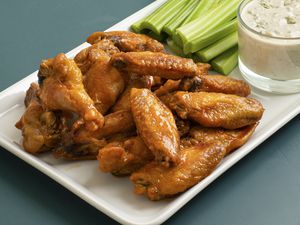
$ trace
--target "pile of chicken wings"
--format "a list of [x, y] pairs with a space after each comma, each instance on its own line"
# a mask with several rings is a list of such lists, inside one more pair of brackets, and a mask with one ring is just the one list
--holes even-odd
[[38, 76], [38, 83], [32, 83], [26, 94], [25, 101], [26, 110], [15, 126], [22, 131], [24, 149], [33, 154], [51, 151], [55, 157], [69, 160], [98, 159], [101, 171], [119, 176], [129, 175], [134, 184], [136, 193], [145, 195], [152, 200], [158, 200], [176, 195], [188, 189], [206, 177], [214, 170], [224, 157], [247, 141], [254, 131], [263, 114], [263, 106], [255, 99], [247, 97], [251, 91], [246, 82], [219, 75], [208, 75], [210, 64], [195, 63], [190, 59], [183, 58], [165, 53], [163, 45], [145, 35], [122, 31], [112, 31], [110, 32], [95, 32], [86, 40], [92, 45], [77, 54], [74, 59], [69, 59], [62, 53], [51, 59], [43, 60], [40, 65]]

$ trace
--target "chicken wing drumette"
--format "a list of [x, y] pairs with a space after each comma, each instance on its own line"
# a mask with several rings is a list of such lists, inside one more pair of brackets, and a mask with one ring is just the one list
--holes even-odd
[[114, 46], [114, 44], [109, 40], [105, 39], [96, 43], [89, 47], [84, 49], [81, 51], [75, 56], [74, 60], [78, 66], [81, 70], [82, 74], [84, 75], [97, 60], [101, 60], [102, 58], [105, 60], [109, 57], [110, 57], [114, 54], [120, 52], [118, 48]]
[[113, 106], [120, 94], [123, 92], [125, 84], [122, 76], [116, 68], [112, 67], [109, 61], [109, 56], [103, 57], [95, 62], [87, 72], [86, 71], [84, 82], [84, 86], [87, 92], [94, 102], [96, 109], [102, 114], [106, 114], [110, 107]]
[[80, 70], [72, 59], [68, 59], [65, 55], [61, 53], [56, 56], [55, 58], [42, 61], [39, 72], [40, 90], [40, 97], [43, 104], [48, 110], [62, 110], [71, 111], [76, 113], [83, 118], [88, 129], [95, 130], [98, 128], [103, 126], [104, 120], [102, 115], [95, 107], [93, 101], [84, 89], [82, 75]]
[[140, 137], [136, 136], [134, 137], [126, 138], [125, 140], [112, 142], [107, 145], [99, 151], [98, 158], [99, 163], [101, 171], [113, 173], [115, 175], [121, 176], [128, 175], [135, 171], [146, 164], [153, 160], [154, 157], [151, 151], [149, 150]]
[[25, 150], [29, 152], [34, 154], [42, 152], [49, 150], [54, 147], [59, 143], [60, 139], [60, 125], [59, 120], [53, 112], [49, 111], [45, 111], [38, 96], [39, 89], [37, 84], [32, 83], [26, 94], [25, 100], [25, 104], [26, 108], [25, 112], [20, 119], [16, 124], [16, 127], [22, 131], [23, 141], [23, 146]]

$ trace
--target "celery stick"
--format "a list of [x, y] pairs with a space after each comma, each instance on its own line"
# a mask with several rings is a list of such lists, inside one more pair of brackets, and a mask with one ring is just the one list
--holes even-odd
[[204, 13], [206, 12], [217, 4], [219, 2], [216, 0], [201, 0], [196, 7], [192, 12], [185, 20], [182, 24], [182, 26], [192, 21], [200, 16]]
[[220, 73], [227, 75], [235, 68], [238, 62], [238, 47], [236, 46], [232, 48], [223, 53], [211, 61], [211, 64], [214, 70]]
[[131, 27], [132, 31], [134, 31], [136, 33], [141, 33], [142, 31], [141, 24], [144, 20], [144, 18], [142, 18], [142, 19], [132, 24]]
[[209, 33], [191, 41], [184, 46], [185, 48], [184, 50], [188, 49], [190, 51], [184, 51], [187, 52], [195, 52], [202, 49], [215, 42], [223, 38], [233, 32], [237, 30], [237, 19], [235, 19], [228, 22], [220, 27], [218, 27], [214, 30]]
[[145, 19], [141, 24], [141, 28], [144, 29], [149, 29], [151, 30], [159, 36], [164, 25], [168, 23], [174, 16], [178, 14], [182, 7], [184, 7], [188, 0], [168, 0], [164, 5], [160, 7], [160, 11], [155, 11], [152, 17], [148, 18]]
[[135, 32], [137, 33], [141, 33], [143, 29], [141, 26], [144, 20], [149, 19], [158, 14], [161, 13], [164, 8], [165, 7], [169, 4], [173, 4], [171, 3], [175, 0], [169, 0], [167, 1], [161, 6], [147, 16], [139, 20], [131, 25], [131, 29]]
[[149, 30], [147, 29], [143, 29], [141, 26], [143, 22], [147, 19], [151, 19], [152, 17], [157, 15], [157, 14], [161, 13], [164, 8], [165, 7], [169, 4], [170, 4], [175, 0], [169, 0], [167, 1], [161, 6], [153, 12], [149, 14], [149, 15], [139, 20], [131, 25], [131, 29], [136, 33], [142, 33], [143, 30]]
[[[196, 7], [192, 12], [183, 22], [180, 26], [180, 27], [193, 20], [200, 16], [201, 12], [203, 14], [208, 13], [209, 10], [212, 10], [213, 6], [214, 8], [220, 0], [200, 0], [200, 1]], [[178, 33], [176, 29], [172, 34], [172, 38], [178, 46], [183, 47], [183, 43], [181, 38]]]
[[159, 35], [158, 35], [152, 31], [151, 30], [148, 34], [147, 32], [147, 35], [159, 41], [159, 42], [163, 42], [167, 39], [168, 35], [166, 33], [162, 33]]
[[162, 30], [171, 36], [172, 36], [176, 28], [178, 28], [182, 23], [190, 14], [194, 9], [195, 7], [199, 2], [199, 0], [190, 0], [178, 13], [178, 14], [173, 17], [163, 28]]
[[181, 38], [180, 39], [179, 34], [178, 36], [176, 31], [175, 31], [172, 37], [173, 41], [181, 48], [183, 48], [183, 44]]
[[225, 37], [226, 38], [221, 39], [213, 44], [208, 46], [205, 48], [197, 52], [196, 51], [196, 55], [204, 62], [207, 62], [216, 57], [222, 53], [236, 45], [237, 45], [238, 41], [237, 31], [235, 31]]
[[237, 8], [241, 0], [224, 0], [214, 9], [205, 14], [197, 19], [194, 20], [182, 26], [176, 30], [180, 36], [182, 40], [183, 44], [185, 44], [203, 35], [208, 33], [213, 30], [220, 25], [225, 23], [231, 20], [236, 17], [237, 13]]

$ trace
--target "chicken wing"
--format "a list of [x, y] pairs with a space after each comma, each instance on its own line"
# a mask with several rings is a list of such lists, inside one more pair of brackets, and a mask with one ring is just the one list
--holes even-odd
[[137, 137], [133, 137], [123, 140], [125, 141], [120, 141], [112, 142], [105, 146], [104, 148], [100, 149], [97, 159], [98, 159], [101, 171], [108, 173], [113, 173], [114, 175], [121, 176], [128, 175], [140, 168], [148, 163], [153, 160], [154, 157], [152, 153], [146, 146], [140, 137], [136, 136]]
[[191, 132], [191, 137], [183, 139], [181, 143], [182, 148], [179, 152], [180, 162], [176, 167], [166, 168], [160, 165], [156, 162], [152, 162], [148, 164], [132, 174], [130, 178], [134, 183], [136, 193], [146, 195], [151, 200], [158, 200], [178, 194], [195, 185], [214, 171], [214, 170], [224, 157], [233, 150], [241, 146], [247, 141], [254, 131], [256, 127], [256, 124], [235, 130], [226, 130], [219, 128], [204, 128], [200, 127], [192, 128]]
[[190, 147], [197, 144], [202, 143], [206, 144], [221, 143], [226, 147], [226, 154], [228, 154], [239, 147], [246, 143], [246, 142], [251, 136], [257, 127], [258, 123], [254, 123], [256, 124], [246, 126], [238, 129], [231, 130], [220, 128], [210, 128], [199, 126], [195, 126], [190, 129], [189, 135], [181, 140], [181, 147], [184, 148]]
[[126, 52], [150, 51], [155, 52], [160, 52], [164, 51], [164, 46], [159, 42], [145, 35], [141, 34], [136, 34], [131, 32], [125, 31], [111, 31], [109, 32], [95, 32], [92, 34], [87, 38], [87, 42], [91, 44], [94, 44], [104, 39], [107, 39], [112, 41], [116, 47], [118, 47], [121, 51]]
[[176, 56], [163, 53], [155, 52], [128, 52], [126, 53], [122, 52], [112, 55], [111, 61], [114, 66], [121, 71], [125, 71], [133, 73], [142, 76], [146, 75], [159, 76], [163, 78], [176, 80], [181, 79], [185, 77], [193, 77], [197, 75], [197, 66], [192, 59], [183, 58]]
[[124, 89], [124, 80], [122, 76], [109, 62], [109, 58], [105, 59], [97, 60], [91, 67], [88, 71], [85, 76], [84, 82], [84, 86], [88, 94], [94, 102], [95, 106], [100, 113], [105, 114], [109, 109], [115, 102]]
[[101, 60], [102, 58], [105, 60], [109, 57], [110, 57], [114, 54], [120, 52], [118, 48], [114, 46], [114, 45], [110, 40], [104, 39], [93, 45], [89, 47], [84, 49], [77, 54], [74, 59], [77, 65], [80, 69], [83, 75], [84, 75], [97, 60]]
[[215, 92], [219, 93], [232, 94], [245, 97], [249, 95], [251, 93], [251, 89], [249, 85], [244, 81], [228, 77], [221, 75], [201, 75], [203, 76], [199, 76], [192, 78], [187, 78], [183, 79], [180, 85], [179, 89], [183, 91], [198, 92], [202, 91], [207, 92]]
[[131, 91], [131, 107], [133, 116], [138, 132], [138, 133], [149, 149], [151, 150], [155, 157], [155, 159], [166, 166], [172, 163], [176, 164], [178, 162], [178, 158], [177, 153], [179, 149], [179, 136], [175, 122], [174, 118], [171, 112], [150, 90], [146, 89], [139, 89], [133, 88]]
[[199, 182], [210, 174], [217, 166], [221, 161], [225, 155], [226, 151], [222, 145], [208, 144], [207, 145], [200, 144], [188, 148], [180, 150], [179, 155], [180, 159], [180, 163], [175, 167], [166, 168], [154, 161], [146, 165], [134, 173], [129, 177], [135, 186], [135, 193], [147, 196], [150, 200], [158, 200], [173, 196], [186, 190]]
[[113, 113], [109, 114], [104, 117], [105, 122], [103, 127], [95, 131], [90, 131], [86, 129], [83, 127], [74, 134], [74, 142], [77, 143], [88, 143], [90, 139], [98, 139], [107, 138], [118, 133], [127, 133], [131, 132], [135, 130], [135, 126], [131, 111], [118, 111]]
[[49, 111], [44, 111], [42, 106], [37, 95], [38, 89], [37, 85], [33, 83], [28, 90], [25, 98], [25, 102], [26, 110], [25, 112], [15, 126], [22, 131], [23, 141], [23, 146], [25, 150], [33, 154], [43, 152], [55, 147], [60, 140], [59, 125], [58, 120], [53, 112]]
[[221, 127], [229, 129], [234, 129], [255, 123], [260, 120], [263, 114], [264, 110], [261, 104], [255, 99], [220, 93], [194, 92], [176, 92], [175, 94], [164, 99], [164, 103], [168, 105], [169, 108], [175, 111], [183, 119], [191, 119], [203, 126], [208, 127]]
[[52, 59], [42, 61], [39, 72], [40, 90], [40, 97], [45, 107], [50, 110], [65, 110], [74, 112], [81, 116], [85, 120], [87, 128], [93, 130], [103, 126], [104, 120], [102, 114], [98, 112], [94, 105], [93, 101], [85, 91], [82, 81], [82, 75], [80, 70], [72, 59], [68, 59], [65, 55], [61, 53]]

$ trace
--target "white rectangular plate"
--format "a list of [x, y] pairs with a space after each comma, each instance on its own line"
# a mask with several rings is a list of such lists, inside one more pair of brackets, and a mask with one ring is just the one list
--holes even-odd
[[[275, 95], [263, 92], [257, 90], [253, 90], [252, 96], [261, 101], [265, 108], [265, 112], [260, 124], [257, 128], [254, 134], [246, 144], [225, 158], [215, 171], [205, 179], [195, 186], [179, 196], [173, 199], [156, 202], [152, 202], [144, 197], [133, 194], [133, 186], [128, 178], [117, 178], [108, 174], [104, 174], [99, 171], [97, 161], [87, 161], [69, 162], [54, 159], [49, 153], [38, 157], [26, 153], [20, 146], [21, 136], [21, 132], [14, 127], [15, 122], [18, 120], [24, 111], [23, 101], [25, 93], [31, 82], [37, 81], [37, 71], [27, 77], [0, 93], [0, 122], [1, 126], [0, 137], [0, 145], [53, 179], [104, 213], [123, 224], [141, 224], [146, 225], [155, 224], [159, 224], [165, 221], [202, 190], [223, 173], [271, 135], [299, 113], [300, 107], [300, 94], [288, 95]], [[166, 0], [157, 0], [143, 9], [110, 28], [109, 30], [128, 30], [131, 24], [151, 12]], [[84, 43], [68, 53], [68, 57], [74, 57], [79, 51], [88, 46], [88, 44]], [[241, 78], [237, 68], [233, 73], [236, 78]]]

